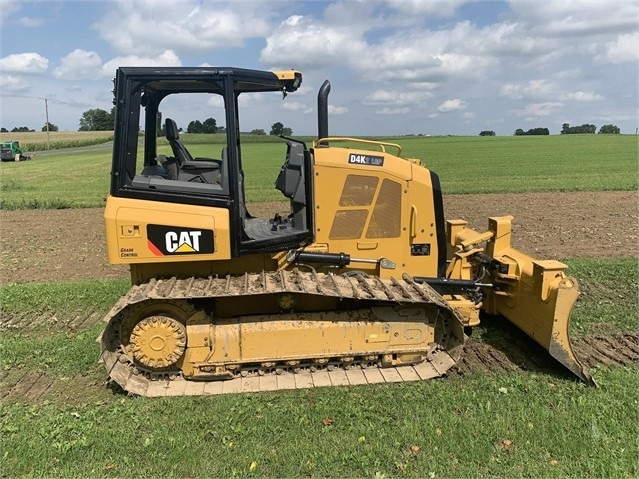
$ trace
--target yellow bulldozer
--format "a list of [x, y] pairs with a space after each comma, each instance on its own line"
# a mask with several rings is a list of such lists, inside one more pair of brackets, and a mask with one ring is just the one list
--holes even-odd
[[[328, 136], [328, 80], [320, 87], [317, 100], [318, 138], [310, 144], [282, 136], [283, 165], [272, 181], [290, 208], [255, 217], [248, 210], [243, 162], [261, 151], [241, 144], [240, 115], [243, 105], [270, 93], [286, 96], [301, 87], [300, 71], [263, 71], [235, 68], [199, 67], [121, 67], [114, 78], [115, 129], [110, 192], [104, 212], [109, 263], [130, 265], [132, 286], [105, 317], [106, 327], [100, 337], [101, 357], [111, 379], [129, 393], [147, 396], [199, 395], [429, 379], [443, 375], [461, 359], [467, 329], [479, 324], [481, 312], [505, 316], [583, 381], [595, 384], [572, 350], [568, 332], [570, 314], [579, 293], [577, 281], [565, 274], [566, 266], [555, 260], [537, 260], [511, 247], [511, 216], [489, 218], [487, 232], [474, 231], [462, 220], [445, 220], [440, 178], [417, 159], [403, 158], [399, 144]], [[208, 144], [206, 157], [194, 157], [180, 138], [180, 127], [165, 114], [177, 105], [183, 108], [218, 108], [225, 121], [222, 145]], [[160, 128], [168, 143], [157, 140]], [[139, 145], [140, 130], [144, 130], [143, 145]]]

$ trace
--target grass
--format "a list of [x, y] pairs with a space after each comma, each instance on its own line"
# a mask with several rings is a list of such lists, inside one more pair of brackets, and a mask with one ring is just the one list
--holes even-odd
[[636, 477], [636, 421], [628, 421], [628, 411], [637, 410], [637, 377], [634, 368], [598, 369], [599, 390], [571, 381], [558, 381], [529, 374], [478, 375], [432, 382], [322, 389], [215, 397], [156, 399], [114, 397], [70, 405], [10, 403], [2, 404], [3, 476], [19, 477], [432, 477]]
[[27, 283], [5, 284], [0, 285], [0, 303], [2, 307], [2, 315], [5, 319], [16, 315], [37, 317], [48, 311], [54, 311], [61, 315], [86, 314], [99, 310], [106, 312], [129, 288], [130, 284], [128, 280], [81, 280], [83, 281], [42, 283]]
[[584, 335], [637, 331], [639, 314], [639, 264], [636, 258], [617, 258], [615, 259], [573, 259], [565, 261], [569, 268], [569, 274], [579, 280], [581, 294], [572, 317], [572, 331], [575, 336]]
[[[0, 338], [0, 366], [6, 387], [26, 372], [41, 371], [62, 384], [66, 395], [35, 404], [23, 399], [4, 400], [1, 407], [0, 444], [4, 477], [20, 477], [398, 477], [637, 477], [636, 442], [638, 423], [628, 420], [628, 411], [638, 411], [636, 368], [597, 368], [592, 372], [601, 389], [588, 388], [568, 376], [538, 373], [480, 374], [430, 382], [209, 397], [160, 399], [128, 398], [104, 388], [105, 371], [95, 362], [99, 351], [95, 341], [102, 323], [76, 333], [51, 324], [31, 330], [5, 330]], [[583, 292], [574, 315], [573, 327], [583, 334], [597, 331], [602, 318], [615, 323], [605, 332], [636, 331], [637, 262], [635, 258], [608, 260], [569, 259], [570, 272], [579, 278]], [[0, 285], [0, 299], [5, 317], [23, 315], [34, 318], [53, 311], [63, 325], [65, 318], [97, 311], [105, 312], [128, 287], [126, 280]]]
[[[415, 137], [383, 138], [379, 140], [401, 143], [405, 156], [421, 158], [427, 166], [439, 174], [444, 194], [461, 193], [573, 191], [634, 190], [638, 188], [638, 145], [635, 135], [562, 135], [541, 137]], [[105, 146], [90, 151], [38, 156], [32, 161], [21, 163], [7, 162], [0, 164], [1, 209], [99, 207], [104, 205], [110, 182], [111, 147]], [[246, 198], [251, 202], [274, 201], [284, 199], [273, 185], [285, 156], [285, 144], [276, 137], [248, 135], [243, 144]], [[195, 157], [219, 157], [223, 143], [221, 135], [184, 135], [184, 140]], [[171, 153], [166, 140], [160, 139], [159, 153]]]

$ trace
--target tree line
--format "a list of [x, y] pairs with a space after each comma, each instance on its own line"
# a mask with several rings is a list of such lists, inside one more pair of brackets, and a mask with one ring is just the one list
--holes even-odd
[[[110, 112], [99, 108], [91, 109], [84, 111], [79, 121], [79, 131], [111, 131], [114, 129], [115, 117], [115, 107], [113, 107]], [[203, 121], [195, 120], [189, 122], [186, 131], [187, 133], [202, 134], [221, 133], [225, 131], [225, 126], [217, 126], [217, 121], [213, 118], [208, 118]], [[269, 135], [282, 136], [291, 136], [293, 133], [292, 129], [284, 126], [281, 122], [276, 122], [271, 127]], [[165, 123], [162, 122], [162, 114], [158, 113], [157, 123], [158, 127], [156, 134], [159, 136], [166, 136]], [[20, 127], [14, 127], [11, 131], [12, 133], [25, 132], [32, 132], [36, 131], [25, 126]], [[264, 129], [254, 129], [250, 133], [256, 135], [267, 135]], [[49, 122], [49, 131], [58, 131], [58, 126]], [[9, 133], [9, 129], [2, 127], [0, 132]], [[47, 131], [47, 124], [42, 127], [41, 131]], [[178, 131], [183, 132], [182, 127]]]
[[[560, 134], [592, 134], [596, 133], [596, 125], [584, 124], [580, 126], [575, 126], [571, 127], [568, 123], [564, 123], [560, 132]], [[548, 128], [539, 127], [537, 128], [533, 128], [526, 131], [520, 128], [516, 129], [513, 136], [536, 135], [550, 135]], [[598, 132], [600, 134], [621, 134], [620, 130], [616, 125], [611, 124], [601, 126]], [[495, 136], [495, 132], [491, 130], [484, 130], [479, 133], [479, 136]]]
[[[84, 111], [79, 121], [79, 131], [110, 131], [114, 130], [115, 114], [115, 106], [110, 112], [97, 108]], [[217, 125], [217, 121], [213, 118], [208, 118], [203, 121], [195, 120], [189, 122], [186, 133], [204, 134], [225, 132], [225, 127]], [[597, 126], [590, 124], [584, 124], [580, 126], [571, 126], [567, 123], [563, 123], [560, 134], [594, 134]], [[280, 136], [290, 136], [294, 133], [291, 128], [285, 126], [280, 122], [276, 122], [271, 127], [269, 135]], [[515, 129], [514, 136], [533, 135], [550, 135], [548, 128], [537, 127], [525, 131], [521, 128]], [[620, 129], [611, 123], [603, 126], [599, 129], [599, 134], [621, 134]], [[160, 112], [158, 118], [158, 125], [161, 125], [156, 133], [159, 137], [165, 135], [165, 128]], [[25, 126], [12, 128], [11, 133], [24, 132], [31, 132], [36, 131]], [[491, 130], [482, 130], [478, 136], [496, 136], [495, 132]], [[256, 135], [267, 135], [264, 129], [254, 129], [250, 133]], [[58, 125], [48, 123], [48, 131], [58, 131]], [[47, 132], [47, 123], [40, 129]], [[10, 131], [3, 127], [0, 132], [6, 133]], [[178, 131], [183, 131], [181, 127]]]

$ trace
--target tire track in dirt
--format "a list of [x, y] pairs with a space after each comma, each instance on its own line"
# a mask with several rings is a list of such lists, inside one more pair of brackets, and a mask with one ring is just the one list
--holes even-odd
[[[550, 380], [554, 377], [569, 379], [573, 377], [542, 348], [531, 340], [506, 342], [498, 347], [469, 338], [465, 346], [462, 358], [456, 366], [449, 371], [448, 376], [467, 376], [471, 374], [526, 371], [547, 374]], [[10, 381], [0, 381], [0, 400], [14, 402], [20, 401], [31, 402], [62, 400], [75, 402], [93, 400], [106, 394], [113, 395], [114, 391], [109, 390], [106, 383], [106, 371], [100, 376], [77, 374], [72, 378], [61, 378], [47, 372], [28, 372]], [[589, 368], [601, 365], [606, 366], [621, 366], [636, 365], [639, 360], [639, 334], [618, 334], [609, 336], [596, 336], [580, 338], [573, 341], [575, 353], [582, 362]]]
[[44, 326], [50, 329], [52, 327], [61, 327], [65, 331], [73, 333], [82, 331], [101, 321], [104, 316], [104, 312], [99, 311], [95, 311], [89, 314], [81, 313], [71, 314], [68, 319], [64, 320], [59, 319], [55, 311], [47, 311], [35, 317], [32, 315], [8, 315], [0, 317], [0, 331], [33, 331]]

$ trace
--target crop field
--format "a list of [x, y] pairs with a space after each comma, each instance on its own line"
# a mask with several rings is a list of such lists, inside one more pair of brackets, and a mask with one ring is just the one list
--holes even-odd
[[113, 131], [50, 131], [47, 137], [47, 131], [35, 132], [4, 133], [0, 133], [0, 141], [19, 141], [22, 149], [27, 153], [37, 152], [49, 149], [58, 149], [78, 147], [93, 145], [108, 142], [113, 140]]
[[[600, 477], [633, 478], [638, 476], [639, 344], [637, 332], [639, 276], [638, 137], [626, 135], [571, 135], [542, 137], [403, 137], [384, 140], [401, 144], [405, 156], [420, 158], [441, 176], [447, 217], [461, 217], [477, 228], [485, 228], [487, 215], [514, 214], [514, 246], [543, 259], [561, 259], [579, 281], [581, 293], [572, 318], [571, 333], [577, 354], [588, 366], [599, 387], [588, 387], [574, 379], [525, 336], [501, 318], [488, 318], [475, 329], [466, 347], [467, 359], [444, 378], [432, 381], [198, 397], [158, 398], [131, 397], [107, 382], [106, 370], [96, 362], [100, 350], [95, 340], [103, 328], [101, 319], [129, 287], [128, 270], [106, 264], [102, 212], [109, 185], [111, 147], [107, 145], [84, 150], [42, 152], [27, 162], [0, 164], [0, 453], [1, 477], [420, 477]], [[286, 205], [272, 189], [285, 153], [285, 145], [270, 138], [243, 143], [249, 210], [263, 215]], [[212, 135], [182, 136], [194, 156], [219, 157], [222, 143]]]

